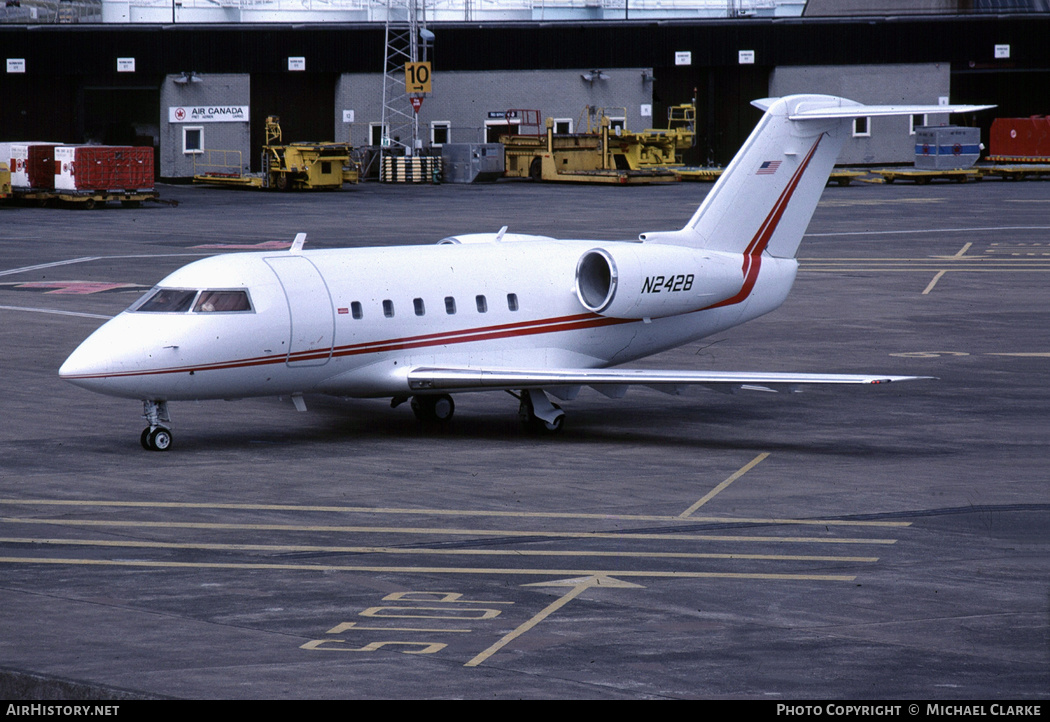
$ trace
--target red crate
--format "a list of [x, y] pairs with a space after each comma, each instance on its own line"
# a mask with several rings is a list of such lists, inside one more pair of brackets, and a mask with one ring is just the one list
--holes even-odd
[[132, 191], [150, 191], [154, 188], [153, 167], [153, 148], [147, 147], [112, 146], [66, 146], [55, 149], [55, 190], [128, 192]]
[[33, 189], [48, 190], [54, 189], [55, 183], [54, 145], [37, 144], [28, 146], [27, 172], [29, 187]]
[[1050, 157], [1050, 118], [1043, 116], [1034, 116], [1027, 118], [998, 118], [993, 121], [990, 134], [990, 156], [1045, 158]]

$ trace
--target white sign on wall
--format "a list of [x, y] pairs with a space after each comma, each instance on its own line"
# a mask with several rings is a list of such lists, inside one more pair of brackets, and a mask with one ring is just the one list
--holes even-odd
[[652, 104], [642, 104], [640, 107], [640, 115], [643, 117], [652, 117]]
[[7, 73], [26, 73], [26, 62], [24, 58], [6, 58], [6, 69]]
[[169, 106], [169, 123], [229, 122], [249, 122], [249, 106], [216, 105], [214, 106]]
[[738, 64], [755, 64], [755, 50], [740, 50], [738, 53]]
[[127, 72], [131, 73], [135, 72], [135, 57], [125, 57], [123, 58], [117, 58], [117, 72]]
[[1010, 59], [1010, 44], [996, 44], [994, 47], [994, 57], [997, 59]]
[[675, 66], [686, 66], [691, 65], [691, 51], [677, 51], [675, 54]]
[[343, 123], [351, 123], [355, 122], [355, 111], [351, 109], [352, 110], [343, 109]]
[[306, 61], [305, 57], [300, 56], [298, 57], [288, 57], [288, 71], [306, 71]]

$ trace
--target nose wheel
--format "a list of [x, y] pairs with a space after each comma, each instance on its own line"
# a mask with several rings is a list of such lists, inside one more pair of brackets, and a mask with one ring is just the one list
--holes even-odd
[[143, 431], [140, 437], [140, 443], [144, 449], [152, 451], [165, 451], [171, 448], [173, 440], [171, 431], [163, 427], [158, 427], [154, 429], [147, 427]]
[[149, 425], [143, 430], [140, 436], [140, 444], [144, 449], [152, 451], [168, 451], [171, 447], [173, 442], [172, 431], [164, 424], [170, 424], [170, 417], [168, 413], [166, 401], [155, 401], [147, 400], [143, 402], [144, 416]]

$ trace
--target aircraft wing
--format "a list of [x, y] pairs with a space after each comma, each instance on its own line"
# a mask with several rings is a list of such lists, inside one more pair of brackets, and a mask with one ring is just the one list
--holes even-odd
[[879, 384], [933, 378], [929, 377], [860, 374], [781, 373], [771, 372], [701, 371], [626, 369], [487, 369], [460, 367], [418, 367], [408, 373], [409, 388], [414, 391], [459, 391], [509, 389], [517, 390], [542, 388], [555, 392], [555, 388], [590, 386], [601, 393], [615, 397], [622, 396], [628, 386], [641, 385], [672, 394], [680, 393], [683, 387], [697, 385], [728, 389], [733, 387], [752, 390], [775, 391], [777, 387], [792, 387], [811, 384]]

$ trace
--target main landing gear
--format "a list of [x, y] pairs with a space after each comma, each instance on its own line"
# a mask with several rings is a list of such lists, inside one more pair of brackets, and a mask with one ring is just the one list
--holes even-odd
[[411, 407], [417, 419], [424, 423], [444, 423], [450, 421], [454, 414], [455, 405], [450, 395], [418, 395], [411, 398]]
[[[563, 426], [565, 415], [560, 406], [551, 402], [544, 391], [538, 389], [524, 390], [519, 394], [508, 392], [519, 399], [519, 417], [524, 427], [529, 431], [542, 434], [553, 434], [559, 432]], [[411, 397], [411, 407], [417, 419], [424, 424], [445, 423], [450, 421], [454, 414], [455, 405], [451, 396], [444, 395], [419, 395]], [[408, 400], [405, 396], [392, 398], [391, 406], [395, 407]]]
[[170, 449], [173, 442], [172, 432], [166, 425], [171, 423], [167, 407], [167, 401], [162, 401], [143, 400], [143, 415], [149, 425], [145, 428], [140, 436], [140, 443], [144, 449], [152, 451], [166, 451]]
[[524, 427], [529, 431], [550, 434], [558, 433], [562, 429], [565, 418], [565, 414], [558, 405], [551, 402], [544, 391], [540, 389], [523, 390], [520, 396], [519, 417]]

